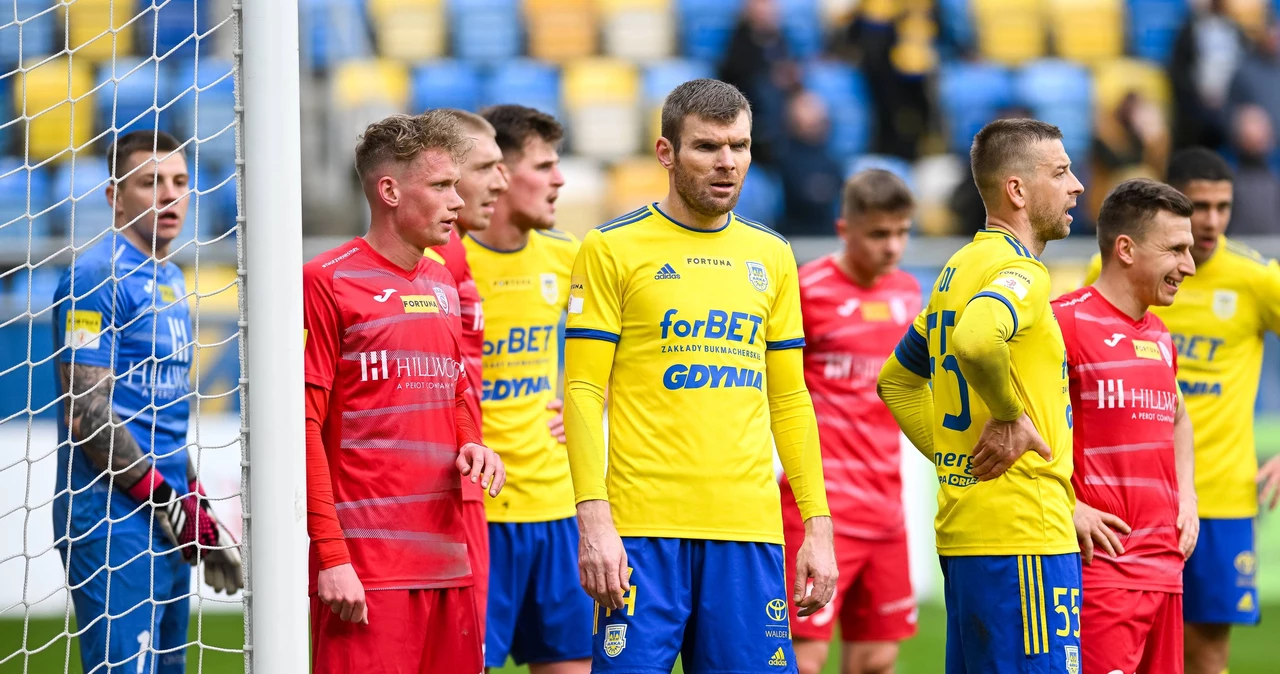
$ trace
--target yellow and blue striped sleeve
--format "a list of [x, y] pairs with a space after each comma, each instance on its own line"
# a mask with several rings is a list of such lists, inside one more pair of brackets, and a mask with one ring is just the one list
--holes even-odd
[[571, 277], [565, 338], [595, 339], [617, 344], [621, 333], [621, 307], [622, 301], [618, 266], [599, 230], [592, 230], [585, 238], [578, 252]]
[[779, 273], [776, 292], [765, 331], [766, 346], [768, 350], [793, 349], [805, 347], [803, 322], [800, 301], [797, 266], [791, 248], [787, 245], [775, 268]]
[[921, 313], [907, 330], [897, 346], [882, 368], [877, 380], [877, 393], [890, 410], [901, 429], [911, 443], [927, 458], [933, 461], [933, 398], [929, 387], [930, 373], [927, 341], [920, 331], [925, 322], [925, 311]]

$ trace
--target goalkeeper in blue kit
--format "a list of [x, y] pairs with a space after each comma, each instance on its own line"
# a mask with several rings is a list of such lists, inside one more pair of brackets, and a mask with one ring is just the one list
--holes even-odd
[[174, 674], [184, 672], [192, 565], [202, 563], [205, 581], [217, 590], [231, 595], [244, 586], [236, 543], [213, 514], [187, 450], [191, 363], [195, 350], [183, 273], [168, 257], [171, 242], [180, 234], [188, 204], [188, 172], [180, 142], [165, 132], [138, 131], [121, 137], [106, 152], [111, 175], [105, 194], [114, 211], [114, 228], [77, 256], [61, 278], [54, 299], [55, 346], [63, 414], [59, 415], [58, 473], [53, 512], [55, 543], [65, 564], [80, 633], [80, 652], [84, 670]]

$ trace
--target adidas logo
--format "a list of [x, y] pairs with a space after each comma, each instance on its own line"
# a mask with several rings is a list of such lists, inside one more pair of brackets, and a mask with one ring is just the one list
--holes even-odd
[[654, 276], [655, 280], [677, 280], [681, 278], [680, 276], [671, 265], [668, 263], [662, 266], [658, 272]]
[[1236, 610], [1240, 612], [1252, 612], [1255, 608], [1255, 602], [1254, 604], [1252, 593], [1246, 592], [1241, 598], [1236, 607]]
[[787, 663], [783, 649], [779, 647], [773, 656], [769, 661], [768, 664], [772, 666], [786, 667]]

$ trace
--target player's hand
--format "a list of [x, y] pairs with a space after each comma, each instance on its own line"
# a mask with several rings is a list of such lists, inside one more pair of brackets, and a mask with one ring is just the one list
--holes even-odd
[[1257, 477], [1257, 482], [1260, 486], [1260, 503], [1266, 506], [1267, 510], [1274, 510], [1280, 500], [1280, 456], [1276, 456], [1267, 461], [1259, 471]]
[[564, 429], [563, 406], [563, 401], [560, 399], [553, 399], [547, 406], [547, 410], [556, 412], [556, 415], [547, 423], [551, 434], [559, 443], [563, 444], [567, 443]]
[[469, 477], [472, 483], [479, 482], [482, 487], [487, 489], [490, 496], [497, 497], [505, 483], [505, 468], [501, 460], [495, 452], [483, 445], [475, 443], [468, 443], [460, 449], [456, 465], [461, 474], [465, 477]]
[[[796, 557], [796, 579], [793, 591], [793, 602], [797, 605], [799, 617], [806, 617], [819, 611], [833, 598], [838, 577], [833, 540], [833, 528], [830, 516], [812, 517], [805, 521], [805, 537]], [[806, 595], [811, 580], [813, 585]]]
[[[196, 498], [200, 508], [199, 519], [200, 534], [197, 538], [199, 559], [204, 563], [204, 579], [215, 591], [230, 595], [243, 588], [244, 584], [241, 558], [238, 549], [238, 543], [217, 517], [203, 487], [197, 479], [189, 482], [190, 498]], [[189, 561], [195, 563], [194, 555]]]
[[626, 551], [613, 523], [608, 501], [592, 500], [578, 504], [579, 548], [579, 561], [580, 583], [584, 590], [597, 604], [611, 610], [622, 609], [624, 596], [630, 589], [628, 563]]
[[1092, 564], [1095, 546], [1113, 557], [1123, 554], [1124, 550], [1117, 531], [1127, 535], [1132, 531], [1129, 525], [1115, 515], [1093, 508], [1082, 501], [1078, 500], [1073, 518], [1084, 564]]
[[1195, 494], [1181, 496], [1179, 500], [1179, 510], [1177, 520], [1177, 527], [1179, 531], [1179, 548], [1184, 556], [1184, 560], [1189, 558], [1196, 547], [1200, 526], [1200, 522], [1198, 514], [1198, 500]]
[[351, 564], [347, 563], [319, 571], [317, 577], [318, 598], [344, 621], [368, 624], [368, 610], [363, 586]]
[[1051, 451], [1038, 432], [1029, 417], [1025, 413], [1013, 421], [1007, 422], [994, 419], [988, 420], [973, 450], [971, 475], [981, 481], [996, 479], [1005, 472], [1027, 451], [1034, 451], [1039, 454], [1047, 461], [1052, 459]]

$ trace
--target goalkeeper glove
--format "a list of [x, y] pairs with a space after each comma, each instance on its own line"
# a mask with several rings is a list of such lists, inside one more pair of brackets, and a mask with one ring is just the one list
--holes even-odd
[[204, 562], [206, 582], [217, 591], [232, 594], [243, 587], [242, 565], [236, 542], [214, 514], [202, 486], [197, 480], [189, 481], [189, 494], [179, 496], [155, 469], [151, 468], [140, 481], [128, 490], [129, 494], [140, 501], [152, 503], [156, 523], [169, 541], [180, 551], [185, 561], [193, 565]]

